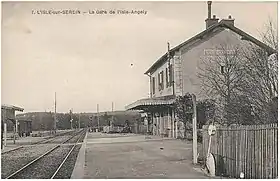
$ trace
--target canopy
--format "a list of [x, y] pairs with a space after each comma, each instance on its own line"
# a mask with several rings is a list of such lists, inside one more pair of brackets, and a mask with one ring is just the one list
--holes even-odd
[[145, 99], [141, 99], [134, 102], [130, 104], [125, 107], [126, 110], [142, 110], [150, 108], [148, 107], [163, 106], [168, 106], [172, 105], [175, 101], [175, 97], [173, 96], [164, 96], [166, 97], [149, 98]]

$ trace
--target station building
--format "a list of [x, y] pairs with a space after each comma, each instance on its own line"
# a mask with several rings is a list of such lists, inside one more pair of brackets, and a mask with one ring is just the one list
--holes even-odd
[[147, 113], [150, 121], [149, 124], [149, 130], [155, 135], [165, 135], [169, 137], [177, 138], [184, 135], [183, 124], [177, 120], [173, 107], [176, 96], [182, 96], [188, 93], [195, 94], [198, 100], [204, 98], [204, 94], [201, 94], [200, 83], [197, 75], [200, 64], [201, 57], [217, 55], [221, 51], [218, 47], [225, 43], [228, 47], [245, 46], [250, 44], [254, 44], [266, 50], [269, 55], [276, 52], [273, 49], [247, 33], [235, 26], [235, 20], [230, 16], [225, 19], [219, 20], [215, 15], [211, 16], [211, 6], [212, 2], [208, 0], [208, 17], [205, 21], [206, 29], [201, 32], [171, 49], [170, 50], [168, 45], [168, 51], [157, 60], [155, 62], [145, 73], [149, 78], [150, 90], [150, 98], [146, 99], [140, 99], [126, 106], [126, 110], [142, 110]]

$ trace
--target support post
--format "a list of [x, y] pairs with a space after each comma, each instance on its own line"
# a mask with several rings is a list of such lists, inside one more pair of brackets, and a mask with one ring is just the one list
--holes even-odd
[[18, 124], [19, 124], [18, 120], [16, 120], [16, 133], [18, 136]]
[[176, 119], [175, 122], [176, 120], [175, 125], [175, 137], [177, 140], [178, 136], [178, 121]]
[[4, 146], [7, 146], [7, 123], [4, 123]]
[[157, 118], [158, 120], [157, 131], [158, 129], [158, 136], [160, 136], [160, 128], [161, 124], [160, 119], [160, 113]]
[[175, 121], [174, 117], [175, 119], [174, 114], [174, 110], [172, 109], [171, 119], [172, 127], [172, 137], [175, 138], [175, 130], [174, 132], [175, 128], [175, 122], [173, 121]]
[[164, 116], [161, 112], [160, 114], [160, 136], [163, 137], [164, 123]]
[[16, 141], [16, 123], [13, 127], [13, 142], [15, 145]]
[[197, 154], [197, 117], [196, 102], [196, 98], [194, 94], [192, 94], [193, 108], [193, 121], [192, 119], [193, 123], [192, 121], [193, 131], [193, 164], [197, 164], [197, 159], [198, 161]]
[[155, 113], [152, 113], [152, 119], [153, 117], [152, 123], [152, 127], [153, 135], [156, 135], [156, 127], [155, 126], [156, 122]]
[[3, 126], [4, 123], [2, 119], [1, 121], [1, 149], [3, 149], [3, 143], [4, 145], [3, 141], [3, 139], [4, 133], [3, 135], [4, 129], [4, 124]]
[[98, 127], [100, 126], [99, 123], [99, 104], [97, 104], [97, 118], [98, 130], [98, 132], [100, 128]]
[[168, 137], [171, 137], [171, 126], [172, 128], [171, 123], [170, 115], [171, 117], [170, 112], [170, 108], [168, 108], [167, 116], [168, 128], [169, 132], [168, 130]]

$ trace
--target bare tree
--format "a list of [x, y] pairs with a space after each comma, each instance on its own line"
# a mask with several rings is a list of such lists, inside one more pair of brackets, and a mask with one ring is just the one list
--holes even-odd
[[198, 74], [204, 94], [215, 97], [218, 103], [216, 112], [220, 113], [222, 119], [228, 124], [236, 123], [249, 124], [258, 124], [272, 122], [277, 122], [277, 117], [275, 112], [279, 109], [275, 105], [275, 101], [278, 95], [278, 63], [277, 52], [278, 36], [271, 20], [266, 26], [263, 36], [263, 40], [267, 45], [272, 46], [275, 50], [271, 48], [267, 49], [262, 48], [254, 44], [250, 43], [245, 46], [234, 47], [230, 47], [225, 44], [222, 44], [215, 49], [217, 53], [212, 56], [204, 56], [201, 60], [200, 70]]
[[252, 112], [257, 123], [262, 123], [277, 122], [278, 118], [275, 115], [278, 110], [274, 105], [275, 100], [278, 96], [278, 39], [277, 28], [271, 19], [269, 19], [261, 36], [263, 42], [273, 49], [273, 51], [269, 51], [252, 44], [248, 47], [246, 51], [243, 51], [243, 57], [245, 58], [245, 62], [246, 68], [243, 70], [245, 71], [244, 84], [241, 91], [248, 97], [252, 108]]
[[201, 58], [201, 62], [199, 68], [198, 77], [201, 82], [201, 87], [205, 95], [209, 95], [209, 97], [214, 97], [217, 101], [217, 111], [220, 111], [220, 115], [226, 119], [221, 118], [225, 123], [230, 124], [235, 121], [236, 110], [235, 112], [236, 101], [240, 91], [240, 86], [242, 86], [242, 79], [244, 76], [244, 65], [242, 62], [241, 54], [242, 52], [240, 47], [234, 46], [229, 46], [225, 43], [216, 47], [212, 53]]
[[261, 37], [263, 42], [275, 50], [278, 51], [278, 28], [274, 21], [270, 18], [269, 18], [267, 23], [264, 26], [264, 31], [261, 31], [260, 34]]
[[178, 119], [184, 124], [184, 138], [188, 137], [187, 136], [187, 131], [192, 132], [191, 126], [192, 122], [192, 113], [193, 105], [192, 98], [191, 94], [187, 93], [183, 96], [177, 96], [174, 104], [175, 114], [176, 114]]
[[[273, 116], [272, 119], [270, 114], [271, 108], [270, 104], [271, 104], [274, 98], [278, 96], [278, 60], [276, 55], [272, 56], [268, 56], [265, 50], [261, 49], [258, 47], [252, 46], [250, 49], [250, 53], [244, 53], [244, 57], [246, 58], [246, 68], [243, 70], [247, 73], [243, 80], [244, 86], [242, 86], [241, 90], [243, 94], [250, 98], [249, 100], [251, 103], [253, 113], [255, 117], [260, 123], [273, 122], [277, 122]], [[273, 119], [275, 120], [268, 120]]]

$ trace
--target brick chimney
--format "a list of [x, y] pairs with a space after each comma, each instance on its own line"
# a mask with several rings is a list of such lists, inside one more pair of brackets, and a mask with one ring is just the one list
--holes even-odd
[[228, 19], [223, 19], [219, 22], [229, 25], [234, 26], [234, 18], [233, 20], [230, 14], [228, 17]]
[[208, 18], [205, 20], [206, 24], [206, 29], [215, 24], [217, 24], [219, 19], [218, 20], [214, 14], [212, 19], [211, 16], [211, 7], [212, 1], [207, 1], [208, 7]]

